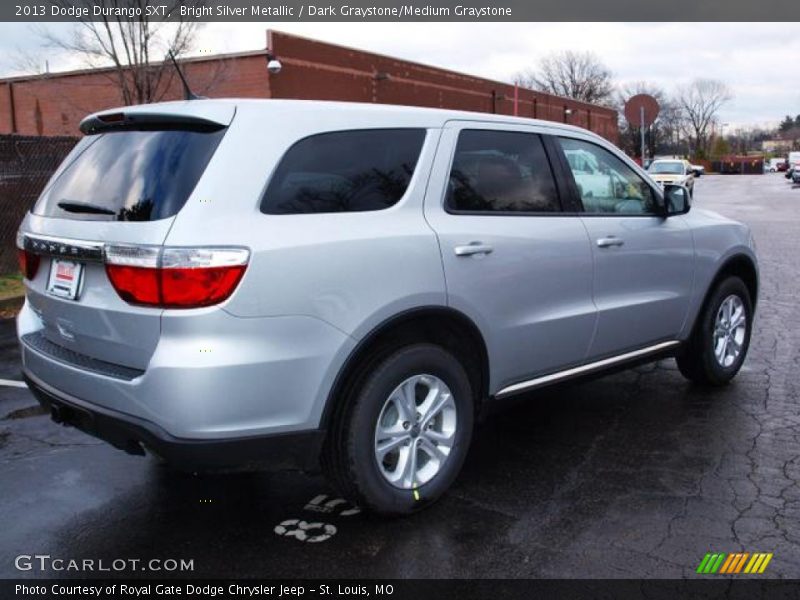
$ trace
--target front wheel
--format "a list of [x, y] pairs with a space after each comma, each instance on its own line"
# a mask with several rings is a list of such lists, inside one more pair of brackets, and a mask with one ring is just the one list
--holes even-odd
[[698, 319], [695, 329], [683, 352], [676, 359], [682, 375], [699, 384], [719, 386], [724, 385], [734, 378], [740, 369], [746, 356], [750, 341], [753, 313], [752, 302], [748, 288], [739, 277], [728, 277], [717, 285]]
[[454, 356], [441, 347], [430, 344], [416, 344], [393, 351], [376, 365], [361, 381], [360, 387], [344, 400], [348, 403], [333, 425], [323, 459], [323, 465], [330, 481], [345, 497], [362, 507], [386, 515], [410, 514], [436, 501], [454, 481], [463, 463], [471, 438], [474, 419], [473, 391], [464, 368]]

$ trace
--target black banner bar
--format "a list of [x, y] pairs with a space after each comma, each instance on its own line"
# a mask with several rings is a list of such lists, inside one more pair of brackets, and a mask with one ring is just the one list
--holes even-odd
[[649, 2], [630, 0], [572, 0], [565, 2], [522, 0], [360, 0], [176, 0], [119, 0], [112, 2], [85, 0], [10, 0], [0, 3], [0, 22], [75, 22], [81, 20], [101, 21], [105, 18], [141, 19], [179, 21], [269, 22], [284, 21], [307, 22], [391, 22], [430, 22], [434, 21], [489, 22], [601, 21], [610, 22], [683, 22], [714, 21], [762, 22], [797, 19], [797, 4], [792, 0], [726, 0], [671, 0], [667, 2]]
[[772, 580], [753, 578], [714, 577], [706, 579], [668, 580], [427, 580], [278, 580], [138, 580], [115, 579], [3, 580], [0, 584], [0, 597], [4, 599], [81, 600], [94, 598], [152, 600], [218, 599], [222, 600], [269, 599], [293, 600], [306, 599], [358, 600], [362, 599], [421, 600], [550, 599], [567, 599], [572, 600], [646, 598], [650, 600], [669, 600], [697, 598], [768, 599], [795, 599], [800, 597], [800, 580]]

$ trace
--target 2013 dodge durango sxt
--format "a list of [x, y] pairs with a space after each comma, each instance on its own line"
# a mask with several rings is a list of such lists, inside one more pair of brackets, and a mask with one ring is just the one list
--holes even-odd
[[[750, 231], [743, 225], [691, 206], [685, 187], [657, 184], [613, 145], [586, 130], [560, 124], [493, 115], [392, 106], [294, 101], [200, 100], [124, 108], [91, 115], [80, 124], [85, 136], [56, 172], [19, 230], [18, 241], [28, 296], [18, 321], [26, 381], [55, 419], [82, 429], [132, 453], [151, 452], [169, 462], [201, 466], [278, 462], [306, 467], [319, 463], [339, 491], [362, 506], [386, 514], [409, 513], [437, 499], [455, 479], [469, 447], [476, 411], [494, 399], [641, 361], [674, 355], [683, 374], [697, 384], [723, 385], [737, 375], [748, 349], [758, 285], [757, 263]], [[597, 166], [586, 183], [582, 158]]]

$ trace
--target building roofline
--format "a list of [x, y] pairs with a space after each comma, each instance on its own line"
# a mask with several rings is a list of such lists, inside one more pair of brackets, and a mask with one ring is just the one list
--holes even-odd
[[[107, 67], [87, 68], [27, 75], [23, 75], [0, 78], [0, 84], [47, 80], [53, 78], [69, 77], [87, 75], [111, 72], [116, 68], [112, 66]], [[267, 49], [258, 50], [182, 57], [178, 57], [179, 64], [204, 62], [210, 61], [241, 58], [245, 58], [255, 56], [267, 56]], [[156, 66], [162, 65], [167, 61], [155, 61], [150, 64]]]
[[[492, 84], [514, 87], [514, 83], [506, 82], [416, 61], [372, 51], [367, 49], [351, 46], [346, 46], [277, 30], [267, 29], [267, 38], [270, 45], [274, 34], [329, 46], [344, 50], [353, 50], [388, 60], [400, 61], [419, 68], [458, 75], [465, 78]], [[52, 79], [113, 72], [116, 68], [112, 66], [93, 68], [86, 68], [37, 74], [13, 76], [0, 79], [0, 84], [32, 82]], [[212, 61], [260, 56], [265, 56], [271, 51], [270, 47], [258, 50], [180, 57], [179, 64], [208, 62]], [[568, 101], [586, 109], [599, 108], [617, 112], [613, 107], [591, 103], [547, 92], [520, 86], [524, 90], [559, 100]], [[156, 61], [151, 64], [156, 67], [163, 64], [167, 61]]]
[[[354, 50], [388, 60], [400, 61], [418, 67], [457, 75], [475, 80], [508, 86], [513, 88], [515, 84], [511, 82], [507, 82], [480, 76], [473, 74], [455, 70], [381, 53], [355, 46], [347, 46], [318, 39], [271, 29], [267, 29], [267, 39], [270, 46], [272, 41], [271, 37], [273, 33], [283, 36], [290, 37], [314, 43], [322, 44], [346, 51]], [[518, 86], [523, 90], [578, 104], [584, 107], [595, 108], [601, 108], [618, 113], [617, 109], [606, 105], [592, 103], [540, 90], [536, 90], [522, 86]], [[280, 60], [280, 53], [276, 51], [276, 57]], [[267, 51], [272, 51], [271, 46]]]

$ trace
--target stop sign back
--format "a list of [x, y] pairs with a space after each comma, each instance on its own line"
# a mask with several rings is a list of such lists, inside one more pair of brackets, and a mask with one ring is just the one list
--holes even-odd
[[626, 118], [629, 124], [637, 127], [642, 125], [642, 109], [644, 109], [644, 126], [647, 127], [653, 124], [659, 113], [660, 107], [657, 101], [653, 96], [646, 94], [638, 94], [633, 96], [625, 103], [624, 112]]

